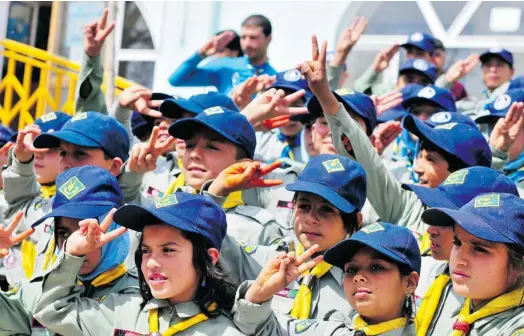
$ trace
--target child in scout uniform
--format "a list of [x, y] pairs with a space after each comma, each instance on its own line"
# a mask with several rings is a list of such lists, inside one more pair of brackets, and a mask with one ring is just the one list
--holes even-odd
[[[55, 268], [45, 276], [42, 285], [43, 293], [38, 303], [36, 319], [53, 331], [66, 335], [230, 335], [241, 335], [227, 314], [233, 305], [235, 288], [221, 268], [220, 248], [226, 232], [227, 223], [225, 213], [213, 200], [206, 196], [178, 192], [157, 199], [151, 207], [127, 205], [119, 209], [111, 220], [108, 216], [100, 226], [94, 221], [85, 226], [86, 232], [75, 232], [67, 239], [64, 250]], [[104, 232], [112, 220], [132, 230], [142, 232], [140, 247], [135, 256], [139, 270], [140, 293], [128, 292], [113, 293], [99, 301], [82, 298], [76, 287], [77, 275], [85, 260], [84, 256], [101, 247], [117, 235]]]
[[[5, 197], [7, 205], [4, 213], [7, 218], [12, 218], [17, 211], [24, 210], [24, 216], [15, 232], [19, 233], [28, 229], [34, 220], [43, 216], [50, 208], [42, 208], [41, 200], [50, 200], [56, 194], [55, 180], [60, 171], [59, 164], [60, 157], [57, 148], [44, 153], [40, 152], [25, 151], [23, 141], [27, 133], [42, 134], [59, 131], [71, 117], [63, 112], [50, 112], [35, 120], [34, 124], [28, 126], [20, 132], [20, 140], [18, 134], [13, 135], [12, 139], [16, 144], [9, 154], [9, 160], [6, 169], [2, 172], [5, 183]], [[21, 244], [12, 248], [9, 256], [4, 261], [8, 283], [13, 285], [18, 283], [23, 279], [28, 278], [31, 271], [29, 267], [22, 268], [22, 252], [32, 250], [37, 241], [45, 234], [41, 228]], [[26, 170], [23, 162], [31, 161]]]
[[[428, 209], [423, 216], [424, 221], [436, 226], [453, 227], [454, 244], [450, 258], [450, 273], [454, 292], [466, 299], [457, 316], [442, 323], [446, 327], [435, 331], [434, 335], [449, 334], [455, 336], [467, 335], [500, 336], [515, 336], [524, 332], [524, 255], [523, 251], [524, 241], [524, 200], [515, 195], [499, 193], [491, 193], [478, 196], [458, 210], [440, 208]], [[447, 309], [445, 303], [442, 309]]]
[[[168, 133], [175, 138], [184, 140], [186, 147], [183, 158], [183, 172], [167, 190], [166, 195], [174, 190], [188, 186], [193, 191], [200, 192], [206, 189], [204, 183], [215, 178], [225, 169], [237, 162], [253, 159], [256, 142], [255, 131], [245, 116], [237, 112], [219, 106], [207, 109], [193, 118], [188, 118], [180, 120], [171, 125]], [[267, 211], [261, 208], [244, 204], [241, 191], [237, 191], [230, 194], [213, 194], [217, 196], [228, 196], [223, 204], [228, 220], [228, 234], [240, 241], [250, 244], [268, 244], [283, 236], [283, 228], [277, 224], [273, 215]], [[266, 186], [281, 184], [281, 181], [267, 181]]]
[[[92, 166], [85, 166], [76, 168], [72, 168], [59, 175], [57, 179], [57, 193], [54, 199], [52, 211], [34, 223], [33, 228], [41, 225], [52, 226], [53, 235], [48, 241], [42, 240], [37, 243], [37, 250], [43, 252], [38, 255], [35, 265], [35, 277], [30, 282], [25, 281], [11, 293], [0, 294], [0, 310], [2, 314], [0, 325], [0, 334], [48, 335], [41, 325], [33, 319], [33, 313], [38, 299], [42, 290], [42, 273], [51, 269], [58, 253], [63, 250], [64, 242], [74, 232], [84, 230], [86, 220], [95, 219], [102, 221], [106, 216], [110, 219], [111, 210], [124, 204], [122, 192], [115, 177], [106, 170]], [[124, 290], [138, 292], [138, 278], [133, 272], [128, 272], [123, 263], [128, 253], [129, 247], [129, 237], [126, 233], [119, 236], [106, 245], [87, 254], [79, 272], [79, 285], [76, 289], [81, 296], [96, 299], [101, 299], [106, 295]], [[118, 232], [119, 226], [114, 223], [110, 222], [108, 232]]]
[[[387, 223], [379, 222], [363, 228], [351, 237], [338, 243], [325, 252], [324, 261], [344, 272], [344, 292], [347, 300], [356, 311], [349, 315], [334, 310], [323, 319], [292, 319], [271, 311], [270, 302], [285, 284], [300, 274], [297, 270], [302, 264], [303, 260], [292, 255], [281, 257], [269, 263], [254, 282], [246, 282], [238, 288], [235, 306], [235, 323], [246, 335], [366, 335], [415, 336], [415, 326], [412, 320], [413, 312], [413, 294], [417, 286], [421, 261], [417, 243], [410, 231], [405, 228]], [[316, 258], [308, 263], [318, 262]]]
[[[516, 127], [521, 129], [515, 136], [510, 143], [504, 141], [501, 146], [494, 139], [490, 139], [490, 143], [493, 153], [498, 155], [502, 162], [500, 169], [514, 181], [520, 188], [524, 188], [524, 134], [523, 127], [524, 117], [518, 114], [518, 105], [522, 105], [524, 101], [524, 89], [513, 89], [502, 95], [487, 105], [487, 108], [482, 115], [478, 115], [475, 121], [481, 125], [488, 126], [480, 128], [486, 129], [486, 137], [491, 138], [493, 133], [500, 133], [500, 129], [506, 127], [511, 134]], [[509, 119], [514, 119], [501, 121], [500, 119]]]
[[[319, 245], [318, 253], [322, 254], [331, 247], [357, 231], [362, 223], [362, 210], [366, 197], [366, 177], [361, 166], [353, 160], [337, 155], [322, 154], [310, 160], [296, 182], [286, 185], [287, 190], [294, 192], [292, 219], [294, 233], [271, 246], [248, 245], [241, 248], [226, 235], [222, 252], [224, 262], [230, 275], [237, 285], [246, 280], [252, 280], [257, 277], [267, 261], [278, 255], [279, 251], [294, 252], [298, 255], [302, 255], [304, 251], [315, 245]], [[280, 313], [303, 319], [312, 318], [321, 319], [334, 308], [346, 314], [350, 314], [351, 308], [344, 297], [342, 286], [343, 282], [343, 271], [326, 263], [321, 263], [305, 274], [300, 279], [290, 284], [273, 298], [272, 309]]]

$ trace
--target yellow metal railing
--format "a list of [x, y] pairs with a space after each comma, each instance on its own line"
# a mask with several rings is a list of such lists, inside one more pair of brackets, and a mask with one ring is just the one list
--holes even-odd
[[[48, 111], [62, 111], [70, 114], [74, 114], [75, 104], [75, 91], [80, 65], [62, 57], [53, 55], [43, 50], [11, 40], [1, 40], [0, 44], [3, 48], [4, 68], [3, 78], [0, 83], [0, 122], [5, 125], [9, 125], [14, 129], [20, 129], [31, 123]], [[133, 82], [118, 76], [115, 80], [115, 95], [119, 94], [122, 90], [135, 84]], [[39, 79], [33, 78], [34, 69], [40, 69]], [[17, 63], [23, 64], [23, 71], [17, 71]], [[105, 90], [105, 84], [101, 88]], [[18, 123], [15, 122], [18, 116]]]

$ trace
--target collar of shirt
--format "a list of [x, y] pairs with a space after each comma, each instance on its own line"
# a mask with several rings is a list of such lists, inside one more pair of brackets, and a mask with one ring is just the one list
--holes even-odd
[[200, 309], [194, 302], [190, 301], [177, 304], [171, 305], [168, 300], [162, 299], [152, 299], [144, 306], [143, 313], [153, 309], [159, 309], [173, 306], [177, 315], [177, 316], [183, 319], [191, 317], [201, 313]]

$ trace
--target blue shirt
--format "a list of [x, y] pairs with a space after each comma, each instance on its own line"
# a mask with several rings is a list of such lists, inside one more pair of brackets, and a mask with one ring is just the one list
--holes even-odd
[[204, 59], [195, 53], [178, 67], [171, 75], [168, 80], [171, 85], [176, 86], [215, 86], [220, 93], [227, 94], [236, 86], [243, 82], [255, 74], [260, 75], [264, 74], [271, 75], [276, 75], [277, 71], [267, 62], [261, 66], [250, 65], [248, 57], [226, 57], [214, 59], [200, 66], [199, 63]]

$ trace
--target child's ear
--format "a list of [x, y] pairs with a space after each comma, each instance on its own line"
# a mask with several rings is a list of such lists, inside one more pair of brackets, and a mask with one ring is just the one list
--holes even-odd
[[208, 251], [208, 255], [210, 256], [212, 264], [215, 265], [217, 263], [220, 256], [220, 255], [219, 251], [215, 248], [209, 248]]
[[112, 159], [111, 166], [109, 170], [109, 171], [112, 175], [116, 177], [116, 176], [120, 175], [121, 169], [123, 165], [123, 162], [121, 158], [120, 158], [117, 157]]
[[408, 280], [407, 289], [406, 289], [409, 294], [413, 294], [415, 291], [418, 285], [419, 279], [419, 275], [417, 272], [413, 271], [408, 276]]

